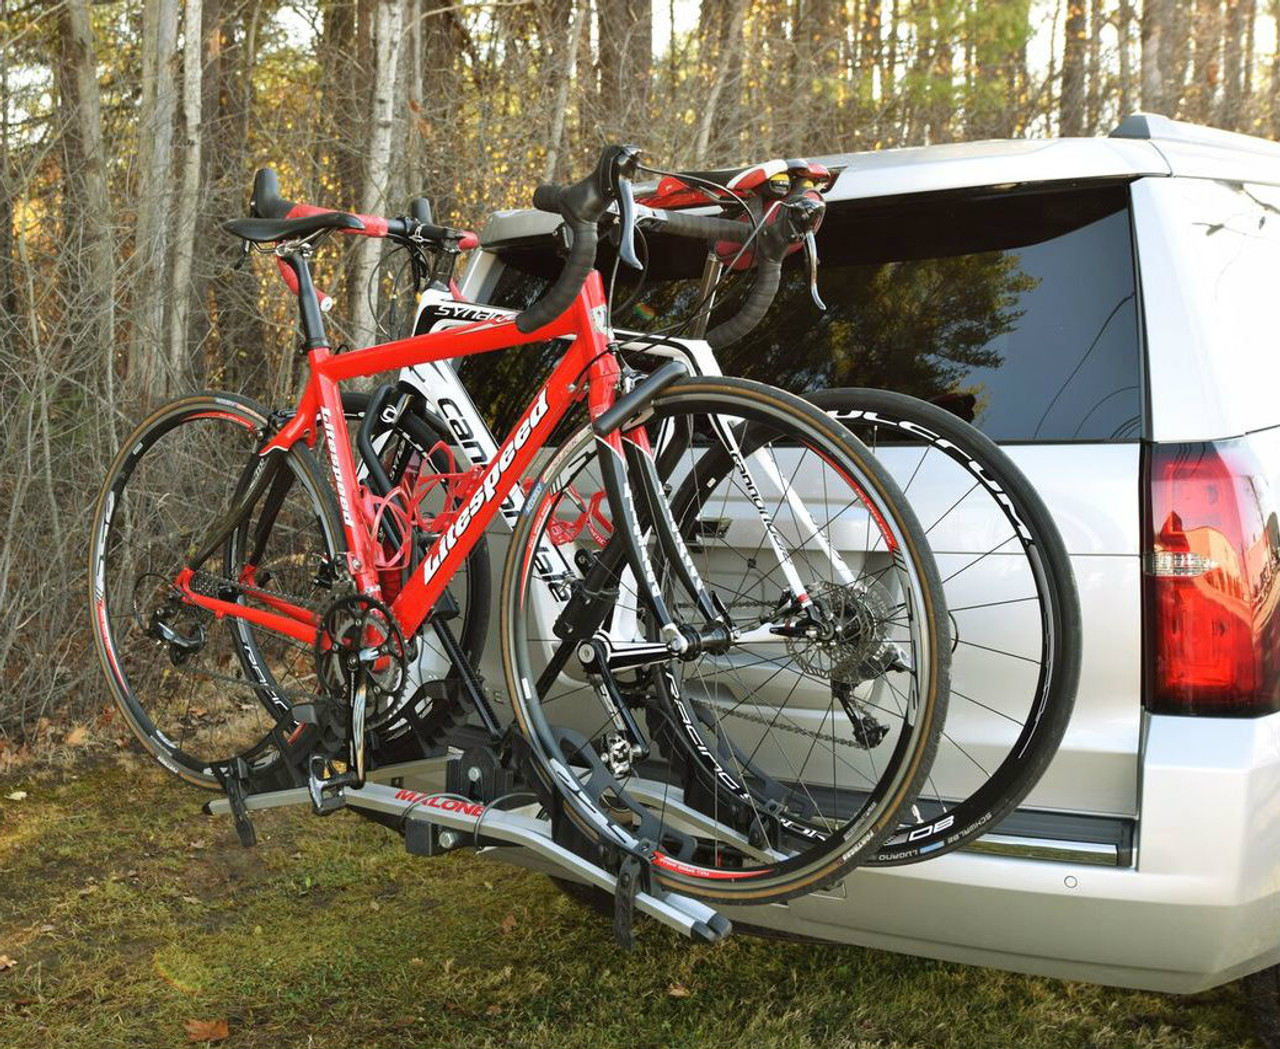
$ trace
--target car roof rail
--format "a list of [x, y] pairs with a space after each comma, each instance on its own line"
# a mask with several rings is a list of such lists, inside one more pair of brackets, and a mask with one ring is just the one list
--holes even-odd
[[1280, 144], [1253, 136], [1171, 119], [1163, 115], [1137, 112], [1126, 117], [1109, 133], [1108, 137], [1145, 140], [1156, 140], [1258, 153], [1280, 158]]

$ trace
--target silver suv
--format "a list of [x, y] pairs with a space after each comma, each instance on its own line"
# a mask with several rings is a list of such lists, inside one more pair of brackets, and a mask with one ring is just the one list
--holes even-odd
[[[1201, 990], [1280, 963], [1280, 495], [1280, 298], [1280, 145], [1139, 114], [1102, 139], [981, 142], [819, 158], [840, 172], [821, 234], [823, 315], [810, 306], [804, 280], [790, 280], [760, 328], [719, 356], [723, 370], [804, 392], [839, 385], [896, 389], [952, 408], [1006, 447], [1052, 509], [1072, 557], [1084, 615], [1083, 671], [1074, 717], [1055, 762], [1021, 809], [971, 849], [907, 868], [860, 870], [834, 890], [732, 916], [736, 921], [814, 937], [1051, 976], [1178, 992]], [[524, 305], [555, 272], [551, 218], [530, 211], [493, 215], [463, 289], [470, 298], [500, 305]], [[530, 385], [488, 358], [469, 358], [459, 368], [469, 389], [505, 433], [508, 391]], [[657, 312], [696, 302], [697, 252], [653, 261], [660, 278], [645, 300]], [[1276, 986], [1274, 970], [1253, 982], [1262, 991]], [[530, 352], [519, 366], [537, 374], [539, 355]]]

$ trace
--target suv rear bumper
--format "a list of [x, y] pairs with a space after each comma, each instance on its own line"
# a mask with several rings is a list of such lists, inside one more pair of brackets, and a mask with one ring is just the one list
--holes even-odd
[[895, 870], [859, 870], [835, 890], [770, 907], [730, 910], [736, 923], [952, 961], [1113, 985], [1187, 993], [1218, 985], [1280, 961], [1280, 714], [1257, 719], [1146, 718], [1140, 792], [1142, 810], [1133, 868], [962, 853]]

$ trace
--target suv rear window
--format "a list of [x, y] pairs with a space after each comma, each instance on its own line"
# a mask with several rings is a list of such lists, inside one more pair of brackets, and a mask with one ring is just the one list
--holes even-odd
[[[832, 386], [868, 386], [897, 390], [943, 405], [1001, 441], [1135, 441], [1142, 433], [1141, 357], [1127, 186], [1115, 184], [1034, 192], [971, 192], [860, 202], [833, 202], [819, 235], [820, 291], [829, 309], [823, 314], [811, 302], [801, 256], [789, 259], [778, 298], [759, 328], [718, 355], [724, 371], [803, 392]], [[702, 253], [687, 240], [650, 236], [651, 272], [638, 304], [613, 320], [619, 328], [657, 329], [661, 318], [686, 316], [696, 305]], [[496, 304], [522, 307], [535, 299], [560, 266], [543, 248], [521, 247], [503, 251], [504, 270], [486, 298]], [[481, 406], [511, 381], [498, 356], [468, 359], [463, 374]], [[736, 297], [729, 289], [711, 323], [732, 311]], [[528, 383], [543, 366], [526, 357], [519, 367]], [[620, 280], [617, 302], [631, 289]]]

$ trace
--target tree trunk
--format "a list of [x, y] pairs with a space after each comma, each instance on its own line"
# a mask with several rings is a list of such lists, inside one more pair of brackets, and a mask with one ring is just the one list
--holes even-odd
[[175, 87], [172, 64], [177, 34], [177, 0], [145, 0], [143, 21], [142, 90], [140, 118], [141, 154], [134, 253], [134, 304], [130, 380], [136, 392], [148, 401], [162, 396], [167, 386], [163, 348], [164, 335], [166, 250], [169, 215]]
[[[16, 320], [18, 304], [14, 267], [13, 214], [13, 187], [11, 183], [10, 156], [10, 134], [8, 54], [6, 49], [0, 47], [0, 315], [7, 319], [0, 328], [0, 333], [4, 333]], [[7, 0], [0, 0], [0, 19], [7, 19]]]
[[1219, 126], [1234, 130], [1242, 129], [1244, 120], [1243, 107], [1244, 92], [1245, 6], [1242, 0], [1226, 0], [1226, 15], [1223, 26], [1224, 49], [1223, 54], [1222, 94], [1218, 118]]
[[726, 85], [732, 77], [735, 81], [739, 77], [744, 24], [749, 0], [730, 0], [730, 8], [728, 12], [728, 27], [709, 90], [703, 106], [694, 148], [694, 157], [698, 163], [706, 163], [713, 143], [712, 129], [715, 124], [720, 101]]
[[597, 31], [599, 54], [601, 105], [600, 122], [605, 139], [634, 136], [638, 127], [643, 130], [648, 114], [652, 68], [652, 0], [597, 0]]
[[1103, 21], [1101, 0], [1090, 0], [1087, 44], [1088, 58], [1087, 56], [1088, 76], [1086, 95], [1085, 131], [1089, 134], [1096, 134], [1100, 122], [1104, 82], [1105, 78], [1101, 55], [1101, 34]]
[[[1271, 137], [1275, 139], [1280, 138], [1280, 35], [1278, 33], [1272, 58], [1270, 73], [1270, 85], [1268, 111], [1271, 130]], [[1280, 0], [1272, 0], [1270, 6], [1272, 16], [1280, 26]]]
[[1133, 10], [1131, 0], [1118, 0], [1118, 50], [1119, 106], [1121, 120], [1131, 111], [1133, 95], [1131, 49], [1131, 29]]
[[1186, 93], [1186, 115], [1194, 121], [1204, 123], [1210, 120], [1214, 111], [1213, 101], [1221, 76], [1221, 29], [1220, 0], [1193, 0], [1191, 41], [1193, 50], [1191, 82]]
[[64, 79], [73, 96], [72, 117], [77, 145], [78, 185], [72, 182], [72, 172], [67, 173], [69, 187], [83, 202], [78, 219], [87, 258], [84, 288], [78, 289], [76, 298], [84, 303], [84, 314], [93, 344], [103, 362], [108, 405], [114, 405], [115, 367], [115, 254], [111, 204], [108, 189], [99, 82], [88, 0], [68, 0], [62, 20]]
[[181, 386], [189, 379], [190, 368], [187, 348], [189, 310], [192, 294], [191, 282], [192, 264], [197, 236], [202, 166], [202, 69], [203, 65], [202, 0], [186, 0], [184, 14], [183, 73], [183, 152], [181, 185], [173, 216], [174, 254], [170, 298], [169, 370], [174, 382]]
[[[394, 88], [397, 72], [404, 0], [378, 0], [372, 37], [371, 94], [368, 123], [369, 130], [363, 167], [360, 212], [374, 214], [386, 211], [394, 116]], [[374, 308], [378, 289], [369, 287], [382, 249], [380, 241], [374, 238], [360, 238], [354, 280], [352, 310], [352, 336], [358, 346], [369, 346], [376, 340]]]
[[569, 13], [569, 18], [561, 48], [562, 57], [557, 74], [556, 94], [553, 104], [549, 143], [543, 179], [548, 182], [555, 182], [558, 177], [558, 169], [565, 128], [570, 86], [577, 63], [579, 44], [581, 39], [580, 24], [588, 10], [586, 0], [574, 0]]
[[1141, 53], [1142, 107], [1145, 111], [1170, 116], [1174, 115], [1175, 98], [1173, 93], [1176, 26], [1176, 0], [1144, 0], [1141, 24]]
[[1067, 12], [1064, 30], [1063, 56], [1061, 78], [1060, 115], [1060, 134], [1064, 136], [1080, 136], [1083, 131], [1084, 107], [1084, 68], [1086, 45], [1086, 21], [1084, 0], [1067, 0]]

